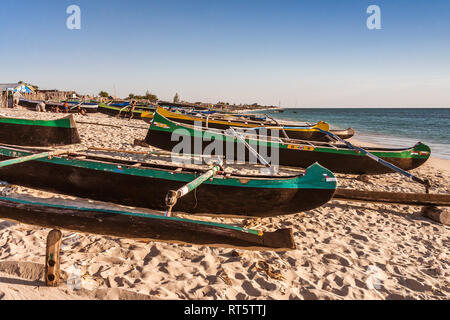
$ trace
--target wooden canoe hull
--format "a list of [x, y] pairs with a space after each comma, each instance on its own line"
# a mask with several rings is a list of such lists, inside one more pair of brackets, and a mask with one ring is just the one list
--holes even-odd
[[[127, 106], [121, 107], [115, 106], [111, 107], [104, 104], [99, 104], [98, 111], [101, 113], [112, 116], [118, 116], [120, 112], [120, 116], [125, 118], [130, 116], [130, 113], [129, 108], [131, 108], [131, 106]], [[142, 113], [145, 112], [144, 109], [139, 108], [139, 106], [136, 106], [135, 110], [133, 112], [133, 118], [136, 119], [141, 119]], [[124, 109], [121, 111], [119, 110]]]
[[[64, 103], [56, 102], [47, 102], [46, 105], [46, 111], [49, 112], [56, 112], [57, 107], [59, 109], [59, 113], [64, 113]], [[28, 100], [20, 100], [20, 101], [19, 105], [29, 109], [35, 111], [36, 109], [37, 104], [42, 101]], [[97, 113], [98, 111], [98, 105], [84, 105], [80, 106], [87, 113]], [[69, 112], [67, 112], [71, 114], [75, 114], [79, 113], [79, 109], [71, 109], [75, 106], [70, 104], [69, 105]]]
[[[268, 123], [262, 121], [258, 124], [249, 125], [248, 122], [240, 120], [234, 120], [230, 122], [230, 124], [226, 124], [224, 120], [220, 120], [209, 119], [207, 122], [206, 119], [188, 115], [184, 115], [180, 118], [178, 114], [166, 111], [163, 115], [171, 120], [184, 124], [193, 125], [197, 122], [195, 121], [201, 122], [203, 126], [211, 128], [216, 129], [225, 130], [229, 129], [231, 122], [234, 127], [250, 128], [268, 125]], [[310, 141], [329, 141], [328, 136], [322, 132], [310, 130], [304, 130], [286, 129], [285, 131], [288, 137], [291, 139]], [[348, 139], [354, 136], [355, 132], [352, 128], [345, 130], [332, 130], [330, 131], [343, 139]], [[265, 135], [273, 136], [284, 137], [282, 132], [279, 130], [267, 130]], [[150, 124], [153, 118], [150, 113], [147, 112], [142, 114], [142, 119], [146, 122]]]
[[[123, 174], [104, 170], [68, 165], [56, 164], [49, 161], [41, 161], [37, 160], [6, 167], [0, 169], [0, 179], [10, 183], [38, 189], [131, 206], [142, 207], [157, 210], [166, 210], [165, 197], [168, 191], [180, 189], [187, 182], [146, 176]], [[248, 186], [250, 179], [246, 178], [239, 179], [240, 186], [223, 185], [217, 178], [208, 184], [204, 184], [179, 200], [173, 210], [193, 214], [202, 214], [241, 217], [269, 217], [292, 214], [316, 208], [326, 203], [332, 199], [336, 188], [336, 182], [330, 182], [328, 188], [322, 188], [323, 182], [319, 182], [315, 185], [317, 179], [324, 179], [322, 171], [313, 176], [309, 175], [307, 171], [303, 179], [309, 181], [306, 186], [297, 185], [288, 188], [276, 185], [272, 187], [258, 187]], [[10, 159], [10, 156], [0, 155], [0, 161]], [[300, 183], [293, 179], [295, 184]]]
[[91, 210], [87, 211], [78, 208], [57, 208], [39, 204], [20, 203], [2, 198], [0, 198], [0, 218], [11, 220], [27, 224], [48, 228], [59, 228], [73, 231], [143, 240], [147, 240], [198, 245], [205, 245], [217, 247], [232, 247], [251, 250], [294, 250], [295, 246], [291, 229], [283, 229], [258, 235], [214, 225], [203, 225], [183, 219], [159, 219], [149, 216], [134, 216], [118, 214], [112, 212]]
[[[57, 146], [67, 145], [81, 143], [81, 141], [75, 123], [72, 116], [64, 119], [54, 121], [56, 125], [47, 125], [35, 124], [33, 120], [23, 120], [15, 124], [14, 120], [22, 120], [20, 119], [9, 119], [3, 118], [11, 122], [2, 122], [0, 118], [0, 143], [22, 146], [34, 146], [38, 147]], [[58, 121], [64, 122], [64, 126], [58, 125]], [[50, 121], [41, 121], [44, 122], [52, 122]]]
[[[286, 166], [306, 168], [316, 162], [335, 173], [354, 174], [366, 174], [370, 175], [392, 173], [395, 171], [365, 156], [355, 154], [327, 152], [320, 152], [305, 150], [283, 148], [273, 150], [279, 153], [279, 165]], [[179, 141], [172, 141], [172, 133], [167, 131], [149, 130], [145, 140], [149, 145], [168, 151], [172, 151], [179, 143]], [[405, 170], [411, 170], [420, 166], [426, 162], [428, 158], [402, 157], [380, 157], [383, 159]], [[189, 136], [185, 138], [190, 140], [190, 146], [202, 146], [199, 149], [192, 147], [191, 152], [195, 154], [203, 154], [203, 152], [212, 142], [198, 137]], [[231, 147], [221, 140], [222, 150], [218, 149], [212, 151], [212, 155], [223, 156], [225, 152], [224, 151]], [[234, 142], [233, 160], [237, 160], [237, 156], [238, 143]], [[250, 158], [249, 151], [245, 148], [245, 160], [249, 161]], [[269, 147], [267, 157], [271, 156]], [[368, 151], [372, 148], [366, 148]], [[216, 140], [215, 143], [220, 143]]]

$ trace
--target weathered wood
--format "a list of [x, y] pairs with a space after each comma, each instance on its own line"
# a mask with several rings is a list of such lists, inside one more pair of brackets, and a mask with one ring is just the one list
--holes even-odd
[[389, 192], [369, 191], [346, 189], [338, 189], [335, 194], [333, 199], [337, 200], [361, 202], [382, 203], [388, 203], [409, 205], [416, 206], [450, 206], [450, 194], [429, 194], [407, 193], [395, 193]]
[[48, 234], [47, 241], [46, 251], [45, 272], [45, 282], [47, 286], [52, 287], [57, 287], [59, 283], [60, 277], [60, 248], [62, 240], [62, 232], [58, 230], [53, 230]]
[[434, 221], [441, 223], [441, 224], [450, 225], [450, 211], [447, 209], [440, 209], [436, 207], [432, 206], [427, 206], [421, 209], [423, 210], [421, 211], [422, 215]]
[[109, 148], [93, 147], [89, 147], [88, 150], [97, 151], [113, 152], [124, 153], [135, 154], [144, 155], [148, 155], [152, 153], [150, 152], [134, 151], [130, 150], [126, 150]]
[[77, 121], [77, 124], [87, 124], [101, 126], [111, 127], [118, 128], [122, 128], [122, 126], [112, 125], [108, 124], [104, 124], [93, 122]]
[[[0, 218], [2, 218], [27, 224], [49, 228], [55, 228], [79, 232], [90, 233], [141, 240], [149, 240], [173, 243], [197, 245], [205, 245], [215, 247], [230, 247], [251, 250], [262, 250], [283, 251], [292, 250], [296, 248], [291, 229], [283, 229], [272, 232], [267, 232], [256, 234], [250, 230], [233, 226], [178, 218], [169, 218], [158, 215], [142, 214], [129, 212], [61, 206], [39, 203], [31, 203], [9, 198], [0, 198]], [[50, 244], [56, 243], [49, 240]]]

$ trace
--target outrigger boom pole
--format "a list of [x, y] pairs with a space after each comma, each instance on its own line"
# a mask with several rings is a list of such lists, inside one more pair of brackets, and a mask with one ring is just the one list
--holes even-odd
[[221, 168], [221, 165], [217, 165], [196, 179], [192, 181], [176, 191], [170, 190], [166, 196], [166, 204], [168, 208], [165, 215], [170, 217], [172, 209], [180, 198], [186, 195], [192, 191], [196, 189], [202, 184], [211, 178], [213, 178]]
[[367, 156], [373, 160], [385, 166], [390, 168], [395, 171], [411, 179], [416, 182], [420, 183], [426, 187], [426, 193], [429, 193], [429, 189], [431, 186], [429, 179], [422, 179], [396, 166], [378, 157], [367, 151], [362, 148], [354, 146], [353, 144], [328, 131], [323, 130], [319, 128], [315, 128], [318, 130], [326, 134], [332, 138], [347, 145], [351, 149], [355, 150]]

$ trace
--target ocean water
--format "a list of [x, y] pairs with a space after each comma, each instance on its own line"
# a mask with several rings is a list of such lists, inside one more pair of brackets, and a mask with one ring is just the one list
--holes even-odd
[[284, 120], [310, 122], [314, 123], [321, 120], [329, 123], [333, 129], [344, 129], [351, 127], [356, 130], [355, 138], [359, 140], [379, 144], [388, 147], [410, 147], [420, 141], [430, 146], [432, 150], [432, 156], [450, 160], [450, 108], [413, 108], [382, 108], [378, 109], [366, 108], [298, 108], [292, 109], [288, 108], [282, 113], [276, 113], [272, 111], [257, 112], [267, 114], [275, 118]]

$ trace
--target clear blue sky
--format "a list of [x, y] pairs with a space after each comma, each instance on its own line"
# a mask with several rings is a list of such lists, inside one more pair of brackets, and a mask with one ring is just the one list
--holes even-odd
[[[74, 1], [58, 0], [2, 0], [0, 10], [0, 40], [2, 44], [0, 82], [23, 81], [35, 83], [44, 88], [74, 89], [81, 93], [98, 93], [101, 89], [124, 97], [130, 93], [141, 94], [148, 90], [163, 99], [171, 99], [177, 91], [183, 100], [213, 102], [221, 101], [268, 104], [305, 107], [450, 107], [450, 1], [444, 0], [423, 1], [405, 0], [378, 1], [350, 0], [267, 1], [263, 0], [182, 0], [147, 1], [83, 0]], [[371, 3], [381, 7], [382, 30], [368, 30], [366, 26], [367, 8]], [[68, 30], [66, 8], [73, 3], [81, 7], [81, 30]]]

